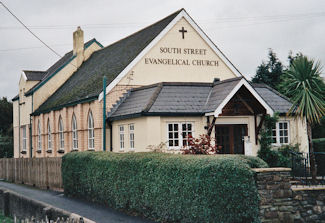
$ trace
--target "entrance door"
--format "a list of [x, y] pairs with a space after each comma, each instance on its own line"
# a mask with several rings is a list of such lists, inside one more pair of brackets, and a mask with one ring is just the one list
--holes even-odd
[[215, 125], [215, 137], [216, 143], [218, 146], [222, 146], [221, 153], [228, 154], [244, 154], [244, 138], [247, 134], [247, 125], [245, 124], [239, 124], [237, 125]]

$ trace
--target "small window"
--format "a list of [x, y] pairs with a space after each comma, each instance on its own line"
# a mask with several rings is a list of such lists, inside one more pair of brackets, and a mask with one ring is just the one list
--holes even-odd
[[93, 117], [91, 112], [89, 112], [88, 117], [88, 149], [94, 149], [94, 122]]
[[27, 149], [27, 137], [26, 130], [26, 126], [23, 126], [22, 129], [22, 151], [26, 151]]
[[122, 126], [119, 126], [119, 131], [120, 145], [120, 149], [123, 150], [125, 145], [124, 138], [124, 125], [120, 125]]
[[78, 139], [77, 124], [76, 118], [74, 114], [73, 113], [72, 120], [72, 142], [73, 148], [74, 150], [78, 149]]
[[285, 121], [279, 121], [281, 122], [277, 122], [275, 126], [273, 127], [272, 132], [272, 143], [276, 145], [289, 144], [289, 122]]
[[49, 119], [48, 121], [48, 150], [52, 150], [52, 136], [50, 124]]
[[60, 150], [64, 150], [64, 130], [62, 118], [60, 116], [59, 121], [59, 148]]
[[129, 135], [130, 145], [130, 149], [134, 149], [135, 148], [134, 143], [135, 145], [134, 130], [134, 124], [130, 124], [129, 127]]
[[178, 148], [186, 146], [188, 146], [188, 138], [193, 135], [193, 124], [191, 123], [185, 122], [187, 123], [168, 123], [167, 126], [167, 131], [168, 137], [167, 135], [168, 141], [168, 147], [171, 148]]
[[37, 146], [38, 144], [37, 148], [38, 150], [42, 150], [42, 143], [41, 128], [41, 124], [39, 120], [38, 123], [38, 142]]

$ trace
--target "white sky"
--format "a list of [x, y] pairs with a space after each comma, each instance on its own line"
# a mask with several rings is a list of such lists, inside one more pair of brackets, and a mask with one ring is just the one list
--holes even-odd
[[[26, 1], [10, 0], [0, 0], [44, 41], [62, 55], [72, 49], [72, 33], [79, 24], [85, 33], [85, 42], [94, 37], [101, 43], [106, 46], [130, 34], [167, 16], [180, 8], [184, 8], [213, 41], [245, 76], [253, 76], [258, 65], [267, 58], [268, 49], [272, 47], [283, 63], [287, 64], [288, 53], [291, 49], [294, 53], [300, 52], [325, 64], [325, 1], [319, 0], [274, 0], [270, 1], [252, 0], [238, 1], [232, 0], [135, 0], [131, 1], [123, 0], [114, 1], [94, 0], [90, 1], [70, 0], [30, 0]], [[0, 97], [5, 96], [10, 99], [18, 93], [18, 82], [22, 70], [45, 70], [59, 59], [55, 54], [45, 47], [25, 29], [0, 5]]]

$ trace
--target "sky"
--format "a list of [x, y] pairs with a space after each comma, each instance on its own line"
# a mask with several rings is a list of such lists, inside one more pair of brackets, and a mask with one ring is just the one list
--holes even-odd
[[[325, 64], [325, 0], [274, 0], [270, 1], [252, 0], [163, 0], [159, 1], [155, 0], [94, 0], [90, 1], [70, 0], [30, 0], [26, 1], [12, 0], [0, 0], [28, 27], [42, 40], [62, 56], [72, 49], [72, 34], [79, 25], [84, 30], [85, 42], [95, 37], [102, 45], [106, 46], [167, 16], [183, 7], [210, 38], [223, 52], [238, 69], [248, 78], [254, 76], [257, 66], [267, 59], [268, 51], [271, 47], [283, 63], [288, 64], [287, 57], [290, 50], [294, 53], [300, 52]], [[37, 39], [33, 36], [0, 4], [0, 97], [11, 99], [18, 93], [18, 83], [22, 70], [46, 70], [60, 58], [46, 47]], [[323, 68], [323, 76], [325, 72]]]

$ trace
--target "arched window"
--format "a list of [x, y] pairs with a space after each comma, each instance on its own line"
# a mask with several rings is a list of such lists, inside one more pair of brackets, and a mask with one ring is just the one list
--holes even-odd
[[52, 134], [50, 124], [49, 118], [48, 120], [48, 126], [47, 124], [48, 129], [47, 127], [48, 132], [48, 136], [47, 140], [48, 138], [48, 144], [47, 142], [48, 148], [48, 150], [52, 150]]
[[59, 121], [59, 129], [58, 127], [59, 131], [59, 150], [64, 150], [64, 131], [62, 118], [60, 116]]
[[38, 144], [37, 148], [38, 150], [42, 150], [42, 144], [41, 129], [41, 124], [39, 120], [38, 121], [38, 142], [37, 146]]
[[73, 149], [78, 149], [78, 139], [77, 124], [76, 118], [74, 114], [73, 113], [72, 120], [72, 141]]
[[91, 110], [88, 115], [88, 149], [94, 149], [94, 122]]

